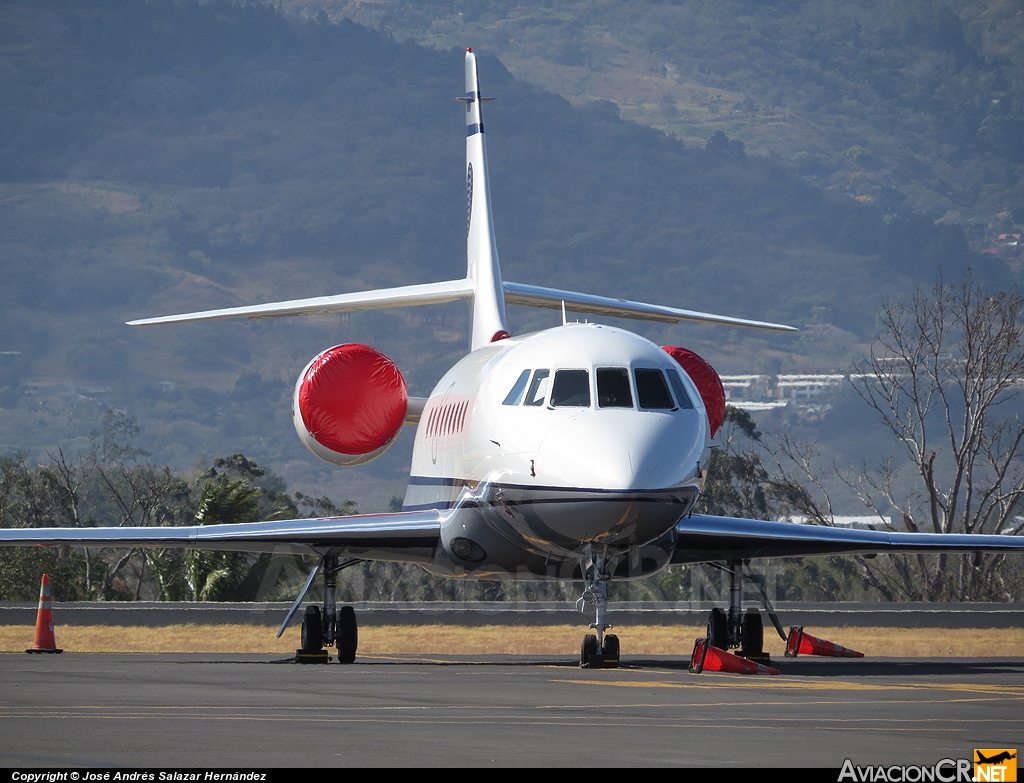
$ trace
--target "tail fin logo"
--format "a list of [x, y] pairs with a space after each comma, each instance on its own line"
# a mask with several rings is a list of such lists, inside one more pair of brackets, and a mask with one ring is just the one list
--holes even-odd
[[472, 163], [469, 163], [467, 169], [467, 235], [469, 234], [472, 216], [473, 194], [473, 168]]

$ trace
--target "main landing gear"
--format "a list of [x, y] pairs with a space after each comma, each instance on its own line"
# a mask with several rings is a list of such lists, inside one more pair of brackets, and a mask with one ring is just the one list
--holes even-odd
[[595, 620], [589, 627], [597, 632], [585, 634], [581, 645], [580, 668], [617, 668], [619, 664], [619, 640], [616, 635], [604, 633], [613, 627], [606, 622], [608, 584], [611, 578], [610, 570], [604, 547], [601, 547], [600, 552], [593, 555], [591, 565], [585, 569], [586, 585], [582, 596], [576, 604], [581, 610], [586, 603], [594, 604]]
[[776, 613], [760, 580], [749, 567], [749, 561], [734, 560], [724, 564], [711, 564], [730, 575], [730, 604], [727, 612], [720, 608], [712, 608], [707, 627], [707, 638], [711, 646], [727, 651], [731, 648], [740, 648], [738, 655], [758, 663], [770, 663], [770, 657], [764, 650], [764, 630], [760, 612], [757, 608], [742, 609], [742, 589], [745, 569], [747, 579], [756, 585], [761, 595], [763, 605], [779, 635], [785, 642], [786, 636]]
[[311, 574], [277, 634], [279, 638], [321, 569], [324, 575], [324, 599], [322, 608], [314, 605], [307, 606], [303, 617], [301, 629], [301, 648], [296, 651], [296, 662], [301, 663], [328, 663], [330, 659], [326, 647], [336, 646], [338, 662], [345, 664], [354, 663], [358, 644], [358, 630], [354, 609], [350, 606], [343, 606], [338, 610], [336, 604], [337, 575], [340, 571], [363, 561], [355, 558], [343, 560], [335, 556], [325, 556]]

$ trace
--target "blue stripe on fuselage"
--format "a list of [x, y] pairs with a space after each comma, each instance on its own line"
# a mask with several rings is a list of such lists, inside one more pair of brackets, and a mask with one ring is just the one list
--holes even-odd
[[[615, 495], [648, 495], [656, 493], [668, 493], [684, 491], [689, 487], [634, 489], [621, 489], [535, 485], [500, 483], [495, 482], [492, 486], [499, 489], [509, 489], [533, 491], [567, 492]], [[475, 487], [484, 482], [460, 478], [420, 476], [410, 476], [408, 483], [413, 486], [468, 486]]]
[[[433, 498], [425, 502], [403, 505], [403, 510], [409, 511], [424, 510], [445, 510], [460, 506], [470, 507], [489, 506], [522, 506], [557, 505], [580, 503], [648, 503], [661, 505], [667, 503], [689, 506], [693, 502], [692, 488], [644, 489], [621, 490], [617, 489], [544, 486], [496, 483], [491, 487], [500, 492], [510, 492], [519, 497], [504, 495], [496, 502], [489, 499], [459, 497]], [[413, 476], [409, 482], [410, 486], [428, 487], [477, 488], [481, 482], [453, 478]], [[522, 493], [549, 493], [547, 497], [524, 497]]]
[[[490, 502], [483, 502], [483, 506], [493, 508], [556, 504], [613, 502], [617, 503], [628, 502], [635, 502], [652, 503], [661, 505], [667, 502], [665, 499], [648, 497], [592, 497], [588, 498], [576, 496], [563, 498], [541, 498], [516, 500], [507, 497], [504, 503]], [[439, 501], [429, 503], [412, 505], [403, 505], [402, 511], [446, 510], [459, 506], [470, 508], [480, 507], [481, 503], [477, 501]], [[672, 500], [671, 502], [681, 505], [690, 505], [688, 500]]]

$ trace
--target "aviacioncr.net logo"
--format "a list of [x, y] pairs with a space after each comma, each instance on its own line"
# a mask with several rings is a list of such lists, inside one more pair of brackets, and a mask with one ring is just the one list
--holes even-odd
[[972, 774], [974, 765], [970, 759], [947, 759], [941, 760], [930, 766], [921, 765], [917, 766], [899, 765], [884, 766], [880, 765], [855, 766], [849, 758], [844, 760], [838, 779], [838, 783], [850, 782], [856, 783], [973, 783], [975, 779]]

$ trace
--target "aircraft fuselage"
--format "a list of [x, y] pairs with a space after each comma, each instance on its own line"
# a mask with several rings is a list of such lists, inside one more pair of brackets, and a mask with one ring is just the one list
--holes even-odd
[[482, 578], [576, 578], [589, 546], [604, 545], [618, 558], [616, 576], [641, 578], [669, 564], [674, 524], [692, 507], [703, 481], [701, 468], [709, 438], [707, 417], [698, 390], [672, 357], [652, 342], [622, 329], [597, 324], [568, 324], [547, 331], [499, 341], [468, 354], [441, 379], [426, 402], [417, 430], [405, 510], [454, 509], [442, 533], [442, 545], [428, 570], [442, 575]]

